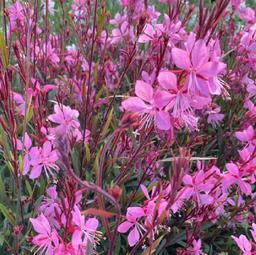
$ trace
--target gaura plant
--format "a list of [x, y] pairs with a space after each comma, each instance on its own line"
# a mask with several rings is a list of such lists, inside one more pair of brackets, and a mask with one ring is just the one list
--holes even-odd
[[16, 255], [37, 254], [46, 255], [119, 254], [164, 255], [168, 254], [189, 255], [238, 254], [251, 255], [256, 254], [256, 198], [255, 193], [256, 171], [256, 137], [255, 132], [256, 110], [256, 1], [228, 0], [205, 1], [171, 0], [78, 0], [70, 1], [36, 0], [12, 1], [2, 0], [0, 7], [0, 248], [0, 254], [12, 254]]

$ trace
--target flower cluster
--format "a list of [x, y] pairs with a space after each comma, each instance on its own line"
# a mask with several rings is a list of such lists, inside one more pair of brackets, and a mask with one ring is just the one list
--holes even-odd
[[[0, 254], [25, 254], [29, 251], [42, 255], [123, 254], [176, 254], [183, 255], [224, 254], [237, 254], [237, 244], [243, 255], [256, 254], [256, 227], [255, 223], [256, 203], [256, 104], [256, 14], [254, 1], [230, 0], [203, 1], [185, 0], [129, 0], [109, 1], [99, 0], [37, 1], [3, 1], [1, 12], [0, 53]], [[253, 239], [247, 238], [249, 227]]]
[[[56, 190], [56, 186], [53, 186], [47, 189], [47, 196], [39, 208], [40, 213], [37, 218], [30, 218], [30, 221], [37, 235], [33, 236], [32, 242], [35, 246], [38, 252], [42, 254], [85, 254], [89, 246], [94, 247], [95, 245], [95, 237], [97, 240], [97, 230], [99, 222], [96, 218], [86, 218], [81, 213], [79, 206], [81, 198], [79, 191], [75, 193], [75, 200], [72, 206], [68, 198], [64, 198], [64, 200], [60, 201]], [[72, 240], [69, 243], [64, 241], [68, 239]], [[60, 236], [64, 231], [63, 237]]]

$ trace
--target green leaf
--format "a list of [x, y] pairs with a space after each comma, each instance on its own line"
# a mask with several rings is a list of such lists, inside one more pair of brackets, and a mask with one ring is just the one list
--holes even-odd
[[91, 158], [90, 148], [89, 148], [88, 144], [86, 144], [84, 145], [86, 158], [87, 162], [89, 162]]
[[71, 153], [72, 164], [74, 168], [75, 173], [77, 174], [79, 173], [80, 165], [80, 160], [79, 153], [77, 149], [78, 148], [74, 148]]
[[[179, 232], [181, 233], [174, 235], [176, 236], [172, 238], [167, 241], [166, 247], [171, 246], [181, 241], [186, 240], [186, 236], [187, 232], [183, 230], [183, 231]], [[208, 222], [204, 224], [200, 227], [201, 231], [205, 231], [211, 228], [214, 224], [215, 223]], [[191, 235], [191, 230], [189, 232]]]
[[105, 18], [106, 12], [106, 11], [104, 3], [99, 13], [98, 12], [98, 17], [97, 32], [96, 37], [98, 38], [100, 35], [103, 29], [104, 25]]
[[33, 193], [30, 183], [26, 180], [25, 181], [26, 188], [28, 192], [30, 197], [32, 197]]
[[0, 51], [2, 58], [1, 57], [3, 65], [5, 69], [8, 67], [8, 56], [7, 49], [6, 47], [4, 38], [3, 33], [4, 32], [0, 31]]
[[109, 129], [109, 127], [111, 123], [113, 115], [113, 108], [112, 108], [109, 113], [107, 120], [103, 128], [101, 135], [102, 138], [104, 138], [107, 133]]
[[99, 173], [99, 161], [100, 157], [103, 147], [101, 147], [98, 151], [96, 155], [95, 160], [93, 166], [94, 171], [98, 180], [99, 176], [100, 178]]
[[1, 124], [0, 126], [0, 143], [2, 146], [4, 150], [4, 155], [6, 160], [11, 159], [12, 159], [11, 150], [6, 133], [3, 128]]
[[3, 200], [5, 196], [5, 186], [2, 178], [0, 175], [0, 196], [1, 200]]
[[9, 211], [4, 205], [0, 203], [0, 210], [1, 212], [8, 221], [10, 224], [14, 225], [15, 223], [15, 219], [11, 213]]
[[4, 240], [4, 236], [1, 232], [0, 234], [0, 246], [3, 246]]
[[161, 237], [154, 241], [151, 247], [148, 247], [147, 249], [143, 251], [141, 255], [149, 255], [154, 254], [155, 251], [159, 245], [164, 236], [161, 236]]

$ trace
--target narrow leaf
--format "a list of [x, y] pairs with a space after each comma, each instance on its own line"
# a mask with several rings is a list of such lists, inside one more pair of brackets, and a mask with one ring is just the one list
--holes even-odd
[[15, 219], [9, 211], [4, 205], [0, 203], [0, 210], [1, 212], [8, 221], [10, 224], [14, 225], [15, 223]]
[[7, 49], [6, 47], [4, 38], [3, 33], [4, 32], [0, 31], [0, 52], [2, 57], [1, 57], [3, 65], [5, 69], [8, 67], [8, 56]]

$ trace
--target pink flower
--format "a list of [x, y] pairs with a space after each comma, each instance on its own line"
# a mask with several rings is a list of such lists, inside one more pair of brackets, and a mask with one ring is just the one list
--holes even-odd
[[194, 41], [194, 38], [190, 37], [186, 46], [186, 51], [178, 48], [172, 48], [172, 55], [173, 61], [177, 67], [186, 71], [188, 76], [187, 77], [187, 83], [188, 91], [198, 95], [208, 96], [209, 93], [214, 94], [220, 94], [221, 90], [220, 84], [215, 79], [220, 72], [225, 68], [225, 64], [215, 61], [209, 61], [210, 56], [208, 48], [203, 40]]
[[[147, 226], [151, 227], [153, 223], [153, 218], [156, 212], [158, 213], [157, 215], [159, 218], [166, 208], [168, 204], [168, 203], [165, 199], [161, 198], [159, 202], [159, 195], [156, 194], [156, 187], [153, 187], [151, 193], [151, 198], [148, 192], [146, 187], [144, 185], [140, 185], [140, 187], [142, 190], [142, 191], [147, 199], [147, 200], [145, 203], [144, 209], [146, 218], [145, 221], [144, 225]], [[156, 209], [156, 205], [158, 204], [158, 209]]]
[[126, 21], [124, 21], [118, 28], [114, 28], [112, 31], [112, 37], [110, 42], [113, 44], [116, 44], [124, 40], [124, 38], [129, 38], [129, 37], [133, 38], [133, 32], [128, 22]]
[[162, 24], [156, 24], [155, 28], [150, 24], [146, 24], [143, 30], [143, 32], [139, 37], [138, 42], [141, 43], [147, 43], [154, 40], [158, 40], [161, 35], [163, 34], [164, 28]]
[[[29, 136], [26, 131], [24, 138], [24, 152], [23, 165], [22, 174], [25, 175], [29, 171], [30, 165], [30, 149], [32, 145], [32, 142]], [[22, 141], [18, 140], [17, 141], [17, 148], [18, 150], [22, 150], [23, 149], [23, 145]]]
[[46, 58], [52, 65], [56, 65], [58, 64], [60, 60], [57, 54], [55, 49], [52, 46], [50, 41], [46, 44], [44, 44], [42, 48], [41, 48], [37, 46], [36, 49], [36, 54], [37, 54], [39, 59], [44, 59], [46, 56]]
[[[244, 32], [242, 36], [240, 41], [242, 46], [246, 50], [250, 53], [252, 53], [256, 51], [256, 35], [254, 29], [252, 29], [248, 32]], [[248, 76], [247, 79], [249, 79]]]
[[186, 186], [186, 189], [183, 194], [183, 199], [188, 199], [192, 196], [199, 205], [208, 205], [212, 203], [213, 202], [213, 198], [212, 196], [208, 194], [213, 187], [214, 185], [209, 180], [205, 180], [206, 178], [205, 174], [203, 170], [201, 170], [197, 172], [195, 176], [191, 177], [190, 175], [186, 174], [183, 178], [183, 182]]
[[237, 9], [237, 13], [239, 17], [243, 20], [247, 21], [248, 22], [253, 22], [255, 19], [255, 13], [253, 9], [249, 7], [244, 7], [246, 8], [240, 7]]
[[60, 228], [60, 226], [58, 222], [55, 217], [57, 211], [61, 216], [61, 210], [59, 205], [57, 201], [58, 195], [56, 190], [56, 186], [52, 186], [47, 189], [47, 197], [45, 197], [40, 206], [38, 210], [39, 211], [44, 213], [51, 225], [53, 225], [57, 228]]
[[240, 5], [242, 1], [243, 0], [231, 0], [231, 4], [234, 9], [237, 9]]
[[224, 114], [221, 114], [220, 111], [221, 111], [220, 107], [217, 107], [213, 106], [215, 107], [211, 109], [206, 112], [208, 114], [207, 121], [207, 122], [212, 124], [214, 127], [219, 124], [220, 121], [223, 120], [224, 116]]
[[44, 170], [48, 178], [49, 176], [49, 172], [53, 177], [53, 173], [51, 169], [54, 169], [56, 172], [59, 169], [55, 162], [58, 160], [57, 151], [52, 149], [52, 145], [50, 141], [46, 141], [43, 145], [43, 147], [42, 148], [34, 147], [30, 150], [30, 156], [31, 158], [30, 163], [32, 167], [29, 177], [32, 179], [36, 179], [37, 178], [41, 175], [41, 171]]
[[251, 255], [251, 252], [252, 246], [250, 242], [246, 237], [247, 236], [242, 235], [238, 236], [240, 237], [238, 238], [232, 235], [231, 237], [233, 238], [236, 243], [243, 253], [243, 255]]
[[128, 236], [128, 242], [131, 247], [133, 246], [139, 241], [140, 237], [140, 228], [144, 228], [138, 223], [138, 219], [139, 219], [144, 216], [145, 216], [144, 210], [142, 208], [138, 207], [130, 207], [127, 209], [126, 218], [127, 220], [119, 225], [118, 228], [118, 232], [123, 233], [125, 233], [130, 230], [130, 232]]
[[55, 254], [55, 250], [58, 248], [59, 244], [59, 238], [58, 234], [56, 230], [52, 230], [48, 221], [46, 217], [42, 214], [36, 218], [30, 218], [30, 220], [32, 224], [34, 229], [38, 234], [39, 235], [34, 236], [32, 242], [32, 243], [38, 247], [38, 251], [40, 251], [40, 254], [54, 255]]
[[252, 227], [251, 233], [254, 240], [256, 243], [256, 224], [254, 223], [253, 222]]
[[25, 116], [25, 102], [22, 96], [22, 95], [19, 94], [15, 92], [12, 92], [13, 96], [13, 98], [17, 106], [17, 110], [18, 114], [23, 115], [21, 116]]
[[182, 40], [182, 39], [186, 37], [186, 33], [182, 25], [181, 21], [175, 21], [170, 19], [169, 15], [165, 14], [164, 15], [164, 21], [163, 25], [165, 30], [166, 35], [168, 35], [169, 39], [168, 46], [171, 47], [175, 47], [173, 46]]
[[236, 164], [232, 163], [227, 163], [226, 166], [228, 173], [224, 174], [223, 177], [222, 183], [224, 188], [226, 188], [230, 186], [235, 183], [236, 184], [237, 184], [243, 193], [247, 195], [251, 194], [251, 186], [248, 182], [247, 183], [243, 177], [246, 175], [243, 170], [238, 168]]
[[77, 110], [73, 110], [68, 106], [60, 105], [62, 106], [60, 106], [56, 104], [54, 107], [54, 111], [55, 113], [51, 115], [49, 115], [48, 119], [53, 122], [59, 125], [59, 129], [62, 129], [62, 133], [64, 134], [73, 128], [74, 129], [79, 128], [80, 124], [78, 121], [79, 112]]
[[[172, 110], [172, 113], [173, 117], [177, 119], [191, 129], [196, 128], [198, 119], [194, 116], [193, 110], [193, 106], [196, 106], [196, 104], [193, 104], [193, 100], [187, 92], [184, 87], [178, 88], [177, 83], [177, 79], [176, 75], [169, 71], [161, 71], [157, 79], [161, 87], [169, 92], [169, 97], [170, 99], [168, 105], [166, 106], [166, 110]], [[199, 102], [201, 102], [201, 106], [203, 106], [205, 101], [208, 103], [208, 101], [203, 99]], [[199, 107], [194, 107], [197, 108]]]
[[54, 85], [50, 84], [46, 84], [43, 86], [40, 85], [39, 81], [33, 78], [32, 77], [31, 81], [33, 85], [33, 88], [29, 88], [29, 94], [34, 97], [38, 96], [39, 93], [45, 94], [52, 90], [53, 90], [57, 87]]
[[85, 248], [88, 242], [93, 243], [95, 234], [98, 227], [99, 221], [95, 218], [90, 218], [85, 221], [85, 216], [81, 215], [81, 213], [78, 207], [76, 205], [73, 212], [72, 213], [72, 220], [75, 226], [75, 231], [73, 232], [72, 239], [72, 245], [76, 250], [81, 251]]
[[201, 239], [197, 240], [193, 240], [192, 245], [193, 243], [193, 249], [194, 255], [200, 255], [201, 253]]
[[21, 25], [22, 26], [24, 22], [25, 18], [23, 7], [20, 3], [21, 2], [17, 1], [16, 2], [8, 7], [8, 14], [10, 21], [10, 25], [11, 31], [15, 31], [17, 27], [17, 25]]
[[239, 131], [235, 133], [236, 138], [240, 140], [242, 142], [250, 142], [254, 137], [254, 130], [252, 126], [250, 125], [249, 127], [242, 131]]
[[120, 26], [123, 22], [127, 20], [127, 16], [125, 15], [120, 15], [120, 13], [116, 13], [115, 17], [113, 17], [115, 18], [110, 20], [110, 24], [117, 26]]
[[122, 103], [123, 108], [126, 110], [139, 113], [142, 117], [142, 122], [144, 126], [145, 123], [147, 127], [153, 119], [158, 129], [163, 130], [169, 130], [171, 127], [171, 123], [170, 116], [168, 112], [163, 109], [169, 102], [171, 98], [170, 93], [158, 90], [155, 93], [151, 85], [141, 80], [138, 80], [135, 85], [135, 91], [136, 97], [130, 97], [124, 101]]
[[130, 0], [119, 0], [120, 4], [120, 5], [125, 7], [126, 6], [130, 6], [128, 5], [133, 4], [131, 2], [133, 1]]
[[[56, 104], [54, 107], [54, 111], [55, 113], [48, 116], [48, 120], [59, 125], [55, 128], [51, 129], [52, 134], [62, 135], [66, 135], [70, 138], [73, 138], [78, 142], [82, 140], [82, 135], [79, 129], [80, 125], [79, 120], [78, 122], [79, 112], [76, 110], [72, 110], [69, 106], [59, 105]], [[86, 129], [85, 143], [89, 142], [90, 131]]]

